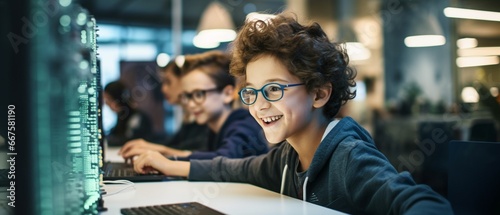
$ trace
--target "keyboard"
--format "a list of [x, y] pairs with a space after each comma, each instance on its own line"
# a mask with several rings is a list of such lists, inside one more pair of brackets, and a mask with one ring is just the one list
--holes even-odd
[[167, 177], [161, 174], [157, 173], [139, 174], [134, 171], [132, 166], [128, 165], [124, 163], [106, 163], [103, 169], [103, 180], [128, 180], [134, 182], [160, 181], [163, 181], [167, 179]]
[[105, 175], [107, 176], [120, 177], [124, 177], [133, 176], [142, 175], [137, 173], [132, 169], [131, 168], [127, 169], [123, 168], [125, 169], [111, 169], [107, 171]]
[[184, 203], [167, 204], [150, 206], [127, 208], [123, 208], [120, 210], [121, 214], [126, 215], [180, 215], [178, 214], [187, 215], [221, 215], [224, 214], [200, 203], [196, 202], [188, 202]]

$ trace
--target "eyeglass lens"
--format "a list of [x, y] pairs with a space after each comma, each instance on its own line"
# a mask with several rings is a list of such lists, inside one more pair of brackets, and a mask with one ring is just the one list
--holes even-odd
[[202, 90], [195, 90], [194, 92], [190, 93], [184, 93], [182, 96], [182, 102], [184, 103], [188, 103], [191, 98], [195, 103], [202, 103], [205, 99], [205, 97], [206, 91]]
[[[276, 84], [269, 84], [265, 86], [264, 86], [261, 91], [266, 99], [270, 101], [276, 101], [282, 98], [283, 94], [283, 89], [280, 85]], [[245, 104], [251, 104], [255, 102], [257, 97], [257, 94], [258, 90], [251, 88], [246, 88], [241, 91], [241, 93], [242, 99]]]

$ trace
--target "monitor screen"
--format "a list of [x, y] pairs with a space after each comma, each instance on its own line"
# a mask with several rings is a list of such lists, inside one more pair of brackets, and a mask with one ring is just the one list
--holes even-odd
[[14, 109], [16, 116], [16, 149], [8, 152], [16, 156], [16, 178], [11, 180], [14, 197], [8, 201], [16, 214], [97, 214], [102, 207], [102, 203], [100, 190], [102, 125], [100, 117], [101, 100], [100, 95], [101, 90], [100, 73], [97, 62], [96, 21], [88, 11], [71, 1], [56, 1], [22, 0], [18, 2], [25, 7], [16, 15], [17, 8], [8, 8], [12, 11], [10, 19], [16, 24], [9, 25], [10, 31], [15, 33], [12, 37], [18, 40], [19, 53], [11, 55], [16, 59], [9, 65], [13, 68], [8, 74], [14, 82], [9, 90], [23, 94], [11, 95], [6, 99]]

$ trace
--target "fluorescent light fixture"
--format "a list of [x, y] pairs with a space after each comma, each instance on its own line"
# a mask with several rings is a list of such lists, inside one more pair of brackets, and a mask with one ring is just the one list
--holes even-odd
[[174, 61], [175, 61], [176, 65], [180, 68], [182, 68], [185, 62], [185, 57], [184, 55], [180, 55], [176, 57]]
[[427, 12], [420, 12], [415, 14], [414, 18], [409, 24], [409, 28], [404, 42], [407, 47], [424, 47], [441, 46], [446, 43], [446, 39], [443, 35], [443, 31], [436, 14], [431, 14]]
[[491, 56], [500, 55], [500, 47], [477, 47], [479, 48], [462, 49], [458, 49], [457, 51], [457, 55], [462, 57], [475, 56]]
[[165, 67], [168, 63], [170, 60], [170, 56], [168, 54], [164, 53], [160, 53], [160, 55], [159, 53], [156, 59], [157, 65], [160, 67]]
[[246, 22], [248, 22], [256, 20], [261, 20], [267, 22], [268, 20], [273, 18], [277, 16], [276, 15], [270, 14], [266, 14], [255, 12], [250, 12], [246, 17], [245, 23]]
[[193, 38], [193, 45], [196, 47], [204, 49], [210, 49], [218, 47], [220, 44], [221, 43], [215, 40], [211, 40], [210, 38], [199, 37], [201, 36], [197, 35]]
[[473, 48], [477, 47], [478, 43], [477, 39], [473, 38], [462, 38], [457, 40], [457, 47], [460, 49], [464, 49]]
[[462, 101], [466, 103], [477, 103], [479, 100], [479, 95], [475, 88], [471, 87], [464, 87], [462, 90], [461, 95]]
[[479, 66], [492, 65], [499, 64], [499, 58], [496, 56], [476, 56], [474, 57], [458, 57], [456, 60], [457, 66], [460, 67], [472, 67]]
[[451, 18], [473, 19], [477, 20], [494, 21], [500, 22], [500, 12], [495, 12], [478, 10], [468, 9], [449, 7], [448, 7], [444, 9], [444, 15]]
[[230, 29], [206, 29], [208, 30], [203, 30], [199, 32], [196, 36], [209, 40], [220, 42], [226, 42], [233, 41], [236, 37], [237, 33], [234, 30]]
[[346, 49], [350, 60], [355, 61], [360, 61], [369, 59], [371, 57], [371, 53], [370, 50], [365, 47], [362, 43], [358, 42], [346, 42]]
[[446, 40], [444, 36], [440, 35], [417, 35], [415, 36], [409, 36], [404, 39], [404, 42], [407, 47], [423, 47], [440, 46], [445, 44]]
[[198, 33], [193, 39], [193, 43], [195, 47], [209, 49], [218, 47], [221, 42], [227, 42], [231, 41], [235, 39], [237, 34], [230, 14], [222, 4], [216, 1], [211, 2], [202, 15], [200, 21], [198, 28]]

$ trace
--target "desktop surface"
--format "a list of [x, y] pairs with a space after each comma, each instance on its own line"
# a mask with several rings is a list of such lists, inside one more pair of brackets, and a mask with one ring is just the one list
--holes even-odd
[[[115, 214], [120, 214], [120, 209], [134, 207], [189, 202], [198, 202], [209, 207], [226, 214], [333, 214], [345, 214], [334, 210], [286, 196], [248, 184], [238, 183], [202, 182], [176, 181], [171, 181], [167, 182], [158, 182], [136, 183], [132, 187], [122, 190], [126, 185], [105, 185], [104, 188], [108, 194], [103, 196], [104, 205], [108, 210], [102, 213], [102, 215]], [[121, 192], [115, 194], [116, 190]]]
[[[120, 209], [125, 208], [188, 202], [198, 202], [226, 214], [336, 214], [345, 214], [334, 210], [273, 192], [253, 185], [241, 183], [205, 182], [194, 182], [183, 180], [178, 181], [148, 182], [142, 182], [136, 183], [132, 186], [123, 184], [106, 184], [104, 188], [107, 194], [103, 196], [104, 206], [108, 209], [102, 215], [120, 214]], [[106, 161], [113, 162], [124, 162], [124, 159], [118, 155], [119, 147], [111, 147], [105, 146]]]

